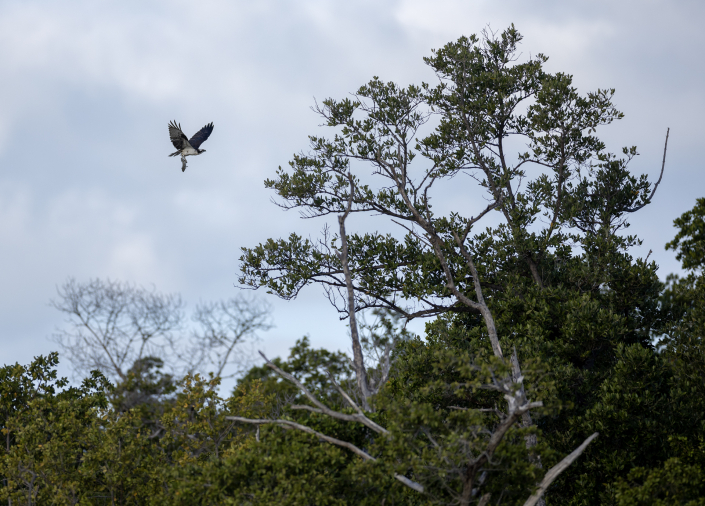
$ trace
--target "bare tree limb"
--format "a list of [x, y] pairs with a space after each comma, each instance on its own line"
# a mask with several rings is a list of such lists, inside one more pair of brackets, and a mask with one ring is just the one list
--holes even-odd
[[407, 230], [407, 231], [428, 247], [432, 249], [432, 245], [428, 242], [429, 241], [418, 234], [418, 233], [411, 228], [400, 222], [396, 220], [392, 219], [391, 221]]
[[[281, 419], [270, 420], [264, 419], [250, 419], [242, 417], [230, 416], [225, 418], [237, 422], [259, 425], [268, 424], [273, 424], [293, 428], [315, 436], [324, 441], [347, 449], [365, 460], [376, 461], [377, 459], [351, 443], [337, 439], [319, 432], [307, 426], [292, 421]], [[424, 488], [421, 484], [417, 483], [402, 475], [394, 474], [395, 479], [396, 479], [408, 487], [420, 493], [424, 493]]]
[[351, 443], [337, 439], [319, 432], [309, 427], [290, 420], [278, 419], [250, 419], [242, 417], [233, 416], [229, 416], [225, 419], [236, 422], [260, 425], [271, 424], [290, 427], [315, 436], [324, 441], [347, 449], [366, 460], [377, 460], [361, 449]]
[[460, 503], [463, 506], [469, 505], [472, 495], [474, 480], [477, 473], [481, 466], [489, 461], [504, 437], [513, 424], [526, 412], [531, 409], [543, 406], [541, 401], [528, 403], [519, 406], [504, 419], [493, 432], [485, 450], [476, 458], [468, 464], [463, 482], [463, 489], [461, 494]]
[[467, 224], [461, 235], [462, 242], [464, 242], [472, 227], [472, 225], [484, 217], [487, 213], [496, 208], [502, 204], [504, 200], [504, 194], [501, 194], [500, 198], [495, 201], [487, 206], [480, 214], [473, 218], [469, 219]]
[[[315, 397], [298, 379], [282, 370], [273, 363], [260, 351], [260, 355], [265, 359], [267, 365], [283, 378], [294, 384], [318, 409], [320, 413], [325, 414], [334, 418], [346, 421], [359, 422], [378, 433], [384, 434], [388, 434], [388, 431], [371, 420], [359, 411], [358, 414], [350, 415], [338, 412], [329, 408]], [[297, 409], [305, 409], [314, 412], [314, 408], [297, 405]]]
[[332, 373], [328, 370], [327, 372], [329, 379], [336, 389], [341, 395], [348, 404], [360, 414], [364, 416], [364, 414], [360, 408], [348, 394], [342, 388], [337, 382], [334, 377]]
[[476, 460], [476, 462], [480, 460], [485, 456], [485, 458], [489, 458], [494, 452], [511, 426], [525, 413], [532, 409], [542, 407], [543, 403], [540, 401], [535, 401], [520, 406], [504, 420], [499, 425], [492, 435], [485, 451], [481, 457]]
[[[511, 361], [513, 382], [520, 384], [520, 395], [523, 402], [527, 401], [525, 390], [523, 383], [523, 377], [517, 355], [516, 347], [514, 347]], [[529, 427], [533, 424], [530, 412], [528, 411], [522, 415], [522, 425], [525, 427]], [[535, 434], [526, 436], [526, 444], [527, 448], [531, 448], [537, 444], [537, 439]]]
[[632, 208], [625, 209], [625, 212], [633, 213], [639, 210], [649, 203], [653, 197], [662, 179], [665, 167], [666, 156], [667, 150], [667, 146], [670, 130], [668, 127], [665, 141], [662, 165], [659, 178], [655, 184], [649, 197], [645, 200], [643, 204]]
[[499, 358], [503, 358], [503, 355], [498, 336], [494, 319], [490, 311], [485, 302], [478, 273], [472, 257], [465, 247], [464, 242], [454, 230], [453, 235], [462, 255], [465, 259], [471, 272], [476, 295], [478, 302], [479, 309], [485, 321], [493, 350], [494, 354]]
[[597, 431], [590, 436], [577, 448], [548, 471], [541, 482], [536, 492], [530, 496], [524, 504], [524, 506], [535, 506], [553, 481], [579, 457], [585, 449], [598, 435]]

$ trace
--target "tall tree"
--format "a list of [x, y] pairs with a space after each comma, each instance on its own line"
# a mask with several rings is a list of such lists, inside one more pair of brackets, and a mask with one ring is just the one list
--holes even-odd
[[[241, 283], [255, 288], [264, 287], [286, 299], [295, 297], [306, 284], [322, 283], [335, 307], [349, 319], [354, 363], [362, 411], [373, 412], [379, 386], [369, 384], [356, 328], [356, 312], [369, 308], [387, 308], [409, 319], [445, 316], [433, 328], [445, 335], [457, 321], [469, 330], [467, 341], [474, 354], [487, 345], [495, 359], [493, 376], [507, 363], [504, 375], [474, 385], [498, 389], [507, 399], [506, 410], [492, 433], [501, 435], [505, 422], [518, 418], [526, 429], [533, 425], [519, 360], [542, 357], [550, 362], [555, 373], [573, 381], [595, 369], [604, 375], [620, 342], [648, 343], [659, 287], [654, 267], [632, 259], [627, 252], [639, 239], [619, 233], [628, 226], [627, 217], [650, 202], [658, 185], [630, 174], [627, 166], [637, 154], [636, 147], [624, 148], [622, 158], [608, 152], [595, 130], [623, 117], [612, 103], [613, 89], [580, 95], [567, 74], [545, 72], [543, 54], [519, 63], [520, 34], [513, 26], [497, 36], [488, 32], [449, 43], [425, 60], [439, 78], [438, 84], [402, 87], [376, 78], [344, 100], [326, 99], [314, 109], [335, 133], [330, 137], [311, 136], [311, 152], [298, 155], [265, 186], [277, 192], [282, 208], [299, 209], [306, 218], [337, 215], [337, 235], [326, 229], [317, 243], [296, 235], [243, 249]], [[370, 232], [349, 235], [345, 225], [353, 214], [365, 214], [382, 221], [377, 229], [399, 226], [402, 234]], [[469, 456], [465, 460], [458, 501], [468, 505], [482, 463]], [[458, 193], [464, 180], [478, 183], [462, 192], [469, 198], [452, 207], [446, 183], [451, 181]], [[471, 380], [456, 367], [457, 378], [444, 378], [447, 388]], [[499, 225], [479, 227], [493, 215]], [[385, 431], [362, 419], [358, 420], [384, 435]], [[533, 448], [537, 440], [529, 433], [526, 446]], [[557, 434], [566, 429], [555, 423], [551, 430]], [[471, 403], [469, 409], [487, 409]]]

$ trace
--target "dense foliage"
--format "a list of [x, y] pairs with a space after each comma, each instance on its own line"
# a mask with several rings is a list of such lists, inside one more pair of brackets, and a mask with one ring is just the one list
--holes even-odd
[[[544, 55], [518, 63], [520, 34], [512, 27], [499, 36], [460, 38], [425, 59], [438, 76], [440, 84], [402, 87], [375, 78], [351, 99], [324, 101], [319, 110], [334, 137], [311, 137], [311, 153], [298, 155], [266, 185], [276, 191], [283, 207], [302, 209], [309, 218], [341, 214], [339, 236], [326, 231], [318, 243], [293, 234], [243, 251], [241, 282], [292, 299], [306, 285], [321, 283], [340, 312], [349, 318], [357, 311], [376, 307], [377, 325], [360, 325], [368, 375], [380, 385], [365, 413], [377, 432], [368, 425], [331, 418], [281, 374], [291, 375], [327, 406], [350, 417], [356, 413], [343, 391], [360, 400], [358, 366], [343, 353], [311, 348], [306, 337], [296, 343], [287, 359], [273, 359], [272, 366], [252, 367], [228, 398], [218, 395], [219, 378], [190, 375], [178, 380], [164, 372], [157, 357], [140, 357], [115, 386], [96, 371], [77, 388], [56, 377], [57, 356], [39, 357], [29, 366], [7, 365], [0, 369], [0, 421], [4, 442], [0, 455], [0, 499], [12, 504], [239, 504], [338, 505], [523, 504], [549, 469], [596, 431], [600, 434], [551, 486], [545, 497], [547, 505], [705, 505], [705, 346], [705, 198], [675, 222], [679, 232], [667, 247], [675, 250], [688, 275], [659, 281], [656, 264], [630, 255], [639, 238], [626, 235], [627, 217], [652, 201], [654, 185], [627, 170], [637, 148], [624, 148], [622, 158], [607, 152], [595, 129], [621, 118], [607, 89], [580, 96], [567, 75], [544, 72]], [[459, 181], [462, 174], [471, 174], [488, 197], [474, 219], [457, 209], [437, 216], [431, 193], [446, 180]], [[343, 223], [351, 212], [404, 223], [404, 236], [368, 231], [346, 236]], [[507, 399], [521, 388], [522, 399], [535, 401], [529, 416], [510, 420]], [[254, 420], [285, 420], [313, 431], [316, 435], [270, 423], [242, 424], [228, 418], [233, 415]], [[406, 333], [401, 318], [428, 318], [424, 337]], [[322, 435], [351, 445], [372, 457], [366, 460], [342, 446], [324, 442]], [[501, 223], [480, 229], [478, 220], [492, 213]], [[472, 465], [479, 473], [464, 496]], [[399, 476], [423, 487], [423, 493], [404, 485]]]

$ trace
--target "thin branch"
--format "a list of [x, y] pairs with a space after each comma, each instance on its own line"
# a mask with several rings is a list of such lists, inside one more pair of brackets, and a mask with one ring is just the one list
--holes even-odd
[[327, 370], [327, 372], [329, 379], [336, 389], [350, 406], [361, 415], [364, 416], [364, 414], [361, 409], [347, 393], [343, 389], [337, 382], [334, 377], [330, 370]]
[[[267, 365], [283, 378], [294, 384], [320, 411], [316, 411], [338, 419], [346, 421], [359, 422], [378, 433], [384, 434], [388, 434], [388, 431], [371, 420], [361, 413], [353, 415], [349, 415], [332, 410], [316, 398], [298, 379], [282, 370], [273, 363], [260, 351], [260, 355], [265, 359]], [[306, 409], [314, 412], [314, 408], [304, 407], [297, 405], [297, 409]]]
[[294, 410], [303, 410], [315, 413], [321, 414], [325, 414], [323, 410], [319, 408], [311, 407], [313, 406], [305, 405], [291, 404], [289, 407]]
[[[358, 447], [348, 442], [337, 439], [319, 432], [307, 426], [292, 421], [281, 419], [267, 420], [269, 419], [250, 419], [242, 417], [233, 416], [229, 416], [225, 419], [237, 422], [259, 425], [268, 424], [273, 424], [285, 427], [290, 427], [315, 436], [324, 441], [347, 449], [367, 461], [376, 461], [377, 459]], [[408, 487], [420, 493], [424, 493], [424, 488], [421, 484], [417, 483], [402, 475], [394, 474], [395, 479], [396, 479]]]
[[536, 492], [530, 496], [524, 504], [524, 506], [535, 506], [553, 481], [579, 457], [585, 449], [598, 435], [597, 431], [590, 436], [576, 449], [548, 471], [541, 482]]
[[391, 369], [390, 356], [392, 349], [397, 345], [395, 340], [394, 343], [388, 342], [385, 346], [385, 348], [382, 359], [380, 362], [380, 366], [382, 369], [382, 374], [378, 382], [375, 387], [375, 392], [376, 394], [387, 381], [389, 377]]
[[504, 416], [504, 414], [496, 408], [470, 408], [455, 406], [449, 406], [448, 409], [460, 411], [486, 412], [493, 413], [497, 414], [500, 418]]
[[465, 247], [464, 242], [454, 230], [453, 235], [462, 255], [465, 259], [471, 272], [473, 280], [476, 296], [478, 300], [478, 305], [484, 319], [487, 328], [494, 354], [499, 358], [503, 358], [503, 354], [500, 343], [493, 316], [490, 311], [485, 302], [478, 273], [472, 257]]
[[[483, 454], [488, 460], [499, 445], [504, 436], [509, 429], [524, 413], [529, 411], [532, 409], [541, 407], [544, 405], [540, 400], [539, 401], [527, 403], [519, 407], [504, 420], [499, 425], [492, 435], [485, 451]], [[482, 457], [476, 459], [479, 461]]]
[[519, 406], [504, 419], [493, 432], [485, 450], [477, 458], [470, 462], [465, 472], [463, 487], [460, 504], [464, 505], [468, 505], [472, 496], [473, 484], [476, 473], [483, 465], [489, 461], [504, 437], [511, 427], [523, 414], [531, 409], [543, 406], [542, 401], [528, 403]]
[[279, 419], [251, 419], [235, 416], [227, 416], [226, 419], [231, 421], [258, 425], [273, 424], [293, 428], [316, 436], [320, 439], [327, 442], [347, 449], [366, 460], [377, 460], [361, 449], [351, 443], [337, 439], [319, 432], [309, 427], [289, 420]]
[[464, 243], [471, 229], [473, 224], [477, 222], [489, 212], [497, 207], [503, 203], [504, 199], [504, 194], [501, 194], [500, 198], [493, 203], [488, 205], [478, 216], [469, 219], [464, 230], [461, 238]]
[[625, 212], [629, 212], [631, 213], [639, 210], [649, 203], [653, 197], [662, 179], [665, 167], [666, 156], [667, 150], [667, 146], [670, 130], [668, 127], [664, 147], [664, 151], [663, 155], [662, 166], [659, 178], [655, 184], [649, 197], [639, 206], [633, 208], [629, 208], [625, 209]]
[[429, 241], [418, 234], [418, 233], [411, 228], [393, 219], [391, 221], [399, 225], [404, 228], [410, 233], [418, 239], [429, 247], [433, 246], [428, 242]]

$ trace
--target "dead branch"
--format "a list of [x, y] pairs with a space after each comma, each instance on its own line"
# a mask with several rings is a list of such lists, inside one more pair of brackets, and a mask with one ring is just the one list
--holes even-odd
[[548, 471], [544, 477], [535, 493], [531, 495], [524, 504], [524, 506], [535, 506], [553, 481], [579, 457], [585, 449], [598, 435], [597, 431], [587, 438], [581, 445]]
[[359, 422], [378, 433], [384, 434], [388, 434], [388, 431], [371, 420], [367, 417], [358, 409], [358, 414], [349, 415], [331, 409], [324, 404], [313, 395], [298, 379], [282, 370], [273, 363], [260, 351], [260, 355], [265, 359], [266, 365], [272, 369], [283, 378], [292, 383], [315, 405], [318, 411], [311, 407], [304, 407], [299, 405], [294, 409], [304, 409], [321, 413], [344, 421]]
[[[367, 461], [376, 461], [377, 459], [351, 443], [337, 439], [319, 432], [309, 427], [289, 420], [279, 419], [272, 420], [262, 419], [250, 419], [242, 417], [230, 416], [225, 419], [237, 422], [259, 425], [268, 424], [273, 424], [296, 429], [315, 436], [324, 441], [340, 447], [345, 448]], [[396, 473], [393, 477], [408, 487], [420, 493], [424, 493], [424, 487], [408, 478]]]
[[664, 147], [664, 151], [663, 155], [662, 166], [659, 178], [655, 184], [649, 197], [645, 199], [644, 203], [638, 206], [631, 208], [625, 209], [625, 212], [633, 213], [639, 210], [649, 203], [653, 197], [662, 179], [665, 167], [667, 148], [668, 139], [670, 131], [670, 128], [668, 128]]
[[329, 379], [336, 389], [348, 404], [359, 414], [364, 416], [364, 414], [360, 408], [348, 394], [343, 389], [337, 382], [335, 378], [331, 372], [328, 369], [327, 372]]

